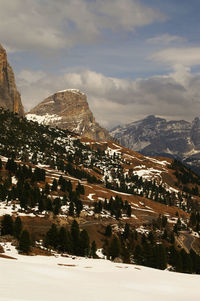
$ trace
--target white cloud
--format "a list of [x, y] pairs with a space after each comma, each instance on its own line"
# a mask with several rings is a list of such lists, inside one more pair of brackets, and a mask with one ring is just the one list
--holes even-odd
[[167, 33], [166, 34], [158, 35], [160, 36], [155, 36], [146, 40], [148, 41], [146, 42], [155, 44], [168, 45], [174, 43], [179, 43], [187, 41], [185, 39], [185, 38], [175, 35], [171, 35]]
[[200, 74], [192, 75], [188, 70], [184, 69], [182, 73], [180, 69], [175, 72], [165, 76], [158, 76], [145, 79], [138, 79], [134, 81], [129, 79], [120, 79], [108, 77], [90, 70], [85, 70], [67, 73], [63, 75], [58, 76], [47, 74], [41, 71], [34, 72], [29, 70], [22, 71], [17, 77], [18, 86], [22, 94], [22, 100], [27, 110], [31, 108], [48, 96], [60, 90], [71, 88], [79, 89], [87, 94], [89, 105], [97, 120], [102, 125], [108, 127], [112, 127], [120, 123], [127, 123], [141, 118], [150, 114], [154, 114], [171, 119], [178, 118], [189, 120], [193, 119], [200, 110]]
[[190, 67], [197, 65], [200, 65], [200, 47], [180, 47], [176, 48], [168, 48], [155, 53], [151, 56], [151, 59], [157, 62], [167, 64], [171, 66], [175, 66], [179, 65]]
[[10, 1], [0, 0], [0, 40], [3, 45], [6, 44], [10, 52], [21, 50], [54, 51], [63, 48], [69, 48], [84, 43], [84, 44], [94, 42], [102, 36], [104, 29], [115, 30], [133, 31], [136, 27], [150, 24], [157, 21], [165, 21], [165, 16], [158, 11], [156, 11], [149, 7], [144, 5], [138, 0], [98, 0], [94, 1], [84, 0], [47, 0], [18, 0]]

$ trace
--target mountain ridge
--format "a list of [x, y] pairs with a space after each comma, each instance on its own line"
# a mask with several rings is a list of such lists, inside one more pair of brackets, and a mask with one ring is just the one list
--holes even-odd
[[191, 122], [183, 120], [173, 120], [167, 121], [166, 119], [150, 115], [143, 119], [128, 124], [123, 126], [119, 126], [110, 131], [110, 134], [123, 145], [147, 155], [152, 155], [157, 156], [162, 155], [177, 158], [189, 165], [192, 168], [199, 172], [200, 164], [200, 119], [197, 117]]

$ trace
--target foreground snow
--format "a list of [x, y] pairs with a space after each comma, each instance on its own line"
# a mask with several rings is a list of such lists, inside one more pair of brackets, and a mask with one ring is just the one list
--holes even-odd
[[0, 290], [0, 300], [5, 301], [46, 301], [64, 300], [73, 301], [119, 301], [124, 300], [129, 301], [151, 301], [156, 300], [169, 301], [182, 301], [187, 300], [198, 301], [200, 292], [199, 285], [200, 276], [194, 275], [189, 275], [157, 270], [133, 265], [121, 264], [115, 263], [101, 259], [97, 260], [81, 258], [52, 257], [36, 256], [23, 256], [17, 255], [13, 247], [8, 246], [6, 254], [17, 258], [17, 260], [7, 259], [0, 258], [0, 277], [1, 281]]

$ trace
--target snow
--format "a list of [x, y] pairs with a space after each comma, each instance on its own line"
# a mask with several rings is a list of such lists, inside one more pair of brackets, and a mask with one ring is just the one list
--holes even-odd
[[63, 118], [55, 114], [50, 114], [46, 113], [45, 115], [29, 114], [26, 115], [26, 117], [29, 121], [30, 120], [40, 123], [38, 124], [41, 124], [47, 125], [51, 122], [57, 121], [62, 119]]
[[57, 93], [71, 92], [77, 94], [86, 95], [79, 90], [77, 89], [66, 89], [64, 90], [58, 91]]
[[141, 177], [147, 179], [152, 179], [152, 177], [157, 176], [159, 176], [163, 171], [164, 170], [160, 170], [152, 168], [144, 168], [146, 169], [135, 170], [133, 171], [134, 175], [138, 175], [138, 177]]
[[94, 193], [90, 193], [87, 197], [89, 200], [94, 201], [93, 196], [94, 195], [96, 194]]
[[3, 162], [7, 162], [8, 160], [8, 158], [1, 155], [0, 154], [0, 158]]
[[12, 184], [16, 185], [18, 181], [14, 175], [12, 178]]
[[199, 300], [199, 275], [194, 275], [182, 274], [166, 271], [162, 271], [140, 266], [116, 263], [101, 259], [96, 259], [76, 258], [56, 256], [47, 257], [43, 256], [23, 256], [17, 254], [12, 246], [8, 245], [6, 254], [18, 258], [16, 260], [0, 258], [1, 283], [0, 290], [1, 301], [53, 301], [57, 300], [80, 301], [119, 301], [123, 300], [130, 301], [153, 301], [157, 300], [168, 301], [186, 301], [190, 300], [195, 301]]

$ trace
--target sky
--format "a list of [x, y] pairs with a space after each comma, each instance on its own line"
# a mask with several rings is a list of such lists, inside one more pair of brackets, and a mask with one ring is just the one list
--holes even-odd
[[8, 59], [14, 70], [18, 89], [21, 93], [22, 101], [27, 112], [44, 99], [57, 91], [71, 88], [79, 89], [87, 95], [89, 105], [97, 121], [103, 126], [110, 129], [119, 124], [124, 124], [138, 120], [152, 114], [168, 119], [184, 119], [190, 121], [199, 116], [200, 106], [200, 4], [199, 0], [91, 0], [18, 0], [10, 1], [0, 0], [0, 42], [7, 51]]

